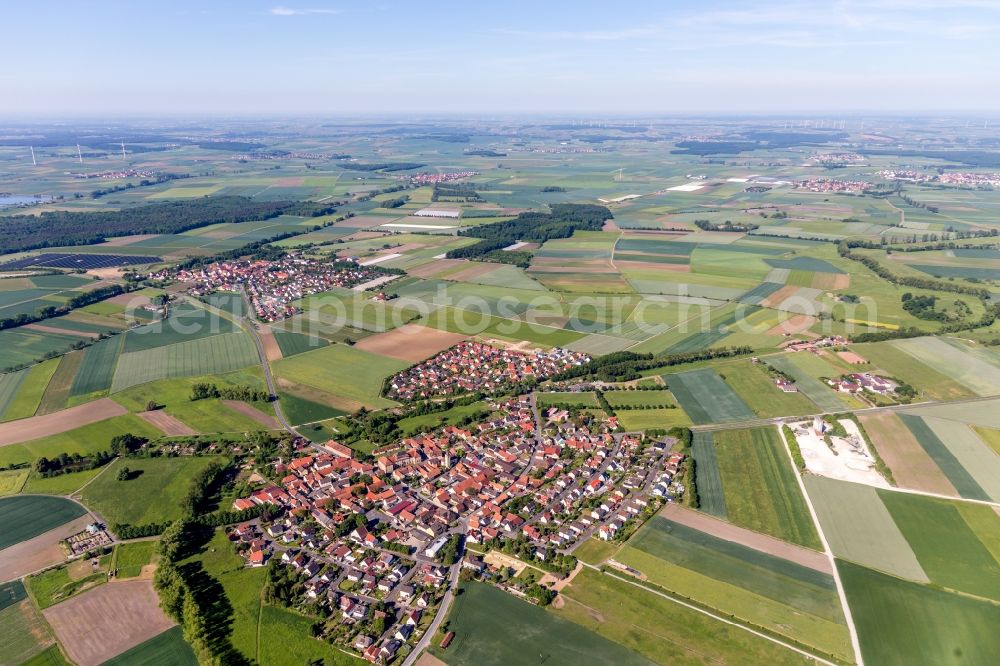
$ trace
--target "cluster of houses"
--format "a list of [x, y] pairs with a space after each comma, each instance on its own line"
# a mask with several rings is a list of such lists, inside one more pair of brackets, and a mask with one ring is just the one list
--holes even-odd
[[837, 193], [860, 193], [872, 186], [868, 181], [854, 180], [845, 180], [822, 178], [810, 178], [796, 182], [795, 187], [799, 189], [804, 189], [812, 192]]
[[458, 180], [479, 175], [478, 171], [461, 171], [459, 172], [433, 173], [423, 173], [417, 174], [411, 177], [411, 183], [418, 185], [430, 185]]
[[824, 152], [822, 153], [815, 153], [808, 158], [808, 162], [812, 164], [838, 166], [863, 165], [867, 163], [866, 159], [863, 155], [853, 152]]
[[393, 399], [410, 400], [464, 392], [494, 392], [502, 388], [528, 380], [543, 380], [567, 369], [591, 361], [588, 355], [558, 348], [547, 351], [523, 352], [495, 347], [481, 342], [465, 341], [440, 353], [435, 356], [396, 375], [389, 381], [387, 395]]
[[989, 186], [1000, 186], [1000, 172], [965, 172], [949, 171], [939, 174], [935, 172], [920, 172], [912, 170], [894, 169], [877, 171], [876, 175], [887, 180], [897, 180], [911, 182], [937, 182], [943, 184], [968, 187]]
[[118, 169], [116, 170], [109, 170], [97, 172], [85, 173], [77, 173], [73, 174], [74, 178], [81, 179], [94, 179], [115, 180], [133, 178], [151, 178], [157, 176], [157, 172], [147, 169]]
[[828, 385], [840, 392], [853, 394], [866, 391], [883, 395], [890, 395], [896, 391], [898, 384], [888, 378], [870, 373], [852, 373], [836, 379], [827, 380]]
[[589, 537], [613, 540], [628, 524], [684, 491], [678, 480], [685, 456], [670, 450], [675, 440], [664, 438], [652, 441], [642, 435], [617, 433], [615, 424], [553, 406], [539, 416], [528, 395], [489, 401], [489, 411], [480, 421], [462, 428], [451, 424], [383, 446], [362, 461], [350, 448], [332, 440], [321, 446], [302, 445], [296, 458], [270, 461], [268, 479], [232, 505], [236, 511], [259, 505], [270, 507], [267, 520], [254, 520], [231, 529], [230, 537], [251, 568], [275, 561], [294, 570], [302, 591], [298, 604], [325, 608], [325, 636], [343, 649], [352, 649], [371, 662], [392, 661], [404, 646], [414, 644], [427, 625], [420, 613], [433, 611], [458, 564], [443, 561], [446, 546], [464, 533], [467, 542], [494, 546], [510, 539], [529, 546], [528, 558], [543, 562], [558, 553], [567, 554]]
[[258, 320], [270, 322], [289, 317], [302, 311], [291, 304], [296, 300], [334, 287], [349, 288], [369, 281], [382, 274], [377, 269], [345, 261], [334, 264], [313, 260], [291, 253], [278, 260], [241, 260], [216, 262], [200, 268], [149, 275], [153, 279], [174, 278], [190, 284], [189, 293], [199, 296], [218, 291], [235, 291], [244, 286]]
[[789, 341], [780, 345], [784, 350], [793, 352], [804, 351], [808, 351], [815, 352], [822, 348], [843, 346], [848, 344], [847, 338], [839, 335], [830, 335], [814, 339]]

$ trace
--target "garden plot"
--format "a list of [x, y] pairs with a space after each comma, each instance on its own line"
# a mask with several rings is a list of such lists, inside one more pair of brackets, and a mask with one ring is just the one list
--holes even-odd
[[838, 421], [848, 433], [847, 438], [826, 434], [821, 428], [830, 426], [817, 417], [815, 420], [799, 422], [789, 424], [792, 429], [808, 470], [814, 474], [839, 480], [865, 484], [878, 487], [891, 487], [875, 468], [875, 460], [870, 451], [864, 437], [853, 420], [843, 419]]

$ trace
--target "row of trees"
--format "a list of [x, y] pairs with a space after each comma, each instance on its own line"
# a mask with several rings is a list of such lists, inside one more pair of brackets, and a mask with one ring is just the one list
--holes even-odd
[[719, 358], [728, 358], [753, 354], [753, 349], [748, 346], [737, 346], [702, 350], [677, 354], [665, 354], [657, 355], [650, 353], [642, 354], [626, 351], [616, 352], [592, 359], [589, 363], [570, 368], [552, 377], [552, 381], [558, 381], [589, 377], [609, 382], [627, 381], [639, 378], [642, 371], [657, 368]]
[[75, 309], [114, 297], [136, 288], [132, 286], [111, 285], [79, 294], [68, 300], [66, 304], [61, 306], [49, 305], [39, 308], [34, 314], [20, 313], [16, 316], [0, 319], [0, 330], [3, 330], [41, 321], [49, 318], [64, 315]]
[[985, 300], [990, 298], [990, 293], [986, 288], [940, 281], [936, 279], [907, 276], [900, 276], [887, 269], [873, 257], [850, 251], [850, 246], [842, 241], [838, 246], [838, 253], [841, 257], [855, 261], [862, 264], [881, 278], [893, 284], [910, 287], [973, 295]]
[[119, 211], [85, 212], [53, 211], [36, 215], [22, 215], [6, 217], [0, 232], [0, 254], [54, 246], [83, 245], [101, 242], [109, 237], [147, 233], [172, 234], [216, 223], [235, 223], [270, 219], [283, 214], [315, 215], [330, 213], [332, 209], [309, 203], [290, 201], [264, 201], [235, 196], [219, 196], [151, 204]]
[[548, 240], [558, 238], [568, 238], [577, 230], [601, 230], [605, 221], [614, 218], [609, 209], [603, 206], [588, 204], [551, 204], [549, 213], [533, 212], [520, 213], [515, 219], [480, 226], [460, 232], [460, 235], [483, 239], [473, 245], [452, 250], [447, 253], [447, 258], [475, 259], [522, 241], [543, 243]]
[[190, 400], [195, 401], [205, 399], [219, 398], [227, 400], [236, 400], [248, 402], [269, 402], [273, 397], [267, 390], [255, 388], [248, 385], [236, 385], [219, 387], [213, 383], [201, 383], [193, 384]]

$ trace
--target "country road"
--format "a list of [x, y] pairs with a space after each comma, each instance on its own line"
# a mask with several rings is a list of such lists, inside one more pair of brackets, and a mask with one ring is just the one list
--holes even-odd
[[1000, 399], [999, 395], [980, 396], [949, 401], [926, 401], [918, 403], [903, 404], [857, 409], [852, 409], [845, 406], [842, 410], [813, 413], [799, 416], [781, 416], [732, 422], [697, 425], [690, 426], [690, 430], [706, 432], [767, 426], [790, 422], [804, 421], [812, 419], [817, 416], [821, 416], [844, 413], [851, 413], [857, 415], [873, 414], [887, 411], [894, 412], [926, 407], [964, 404], [993, 401]]

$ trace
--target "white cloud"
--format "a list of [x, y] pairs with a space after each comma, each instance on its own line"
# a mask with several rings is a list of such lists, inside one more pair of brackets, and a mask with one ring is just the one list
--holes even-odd
[[282, 6], [276, 6], [270, 10], [270, 14], [276, 16], [292, 16], [315, 15], [334, 15], [342, 13], [342, 10], [336, 9], [319, 8], [305, 9], [299, 9]]

